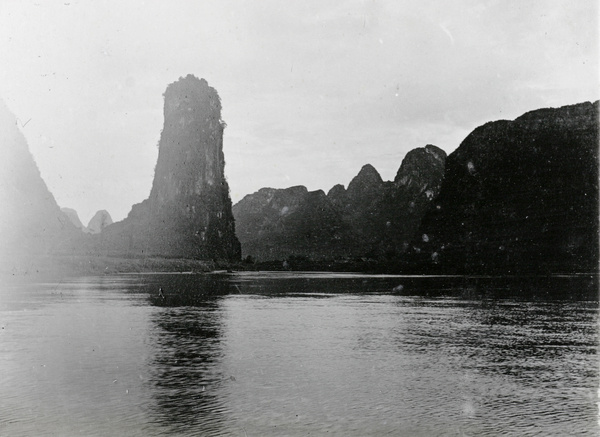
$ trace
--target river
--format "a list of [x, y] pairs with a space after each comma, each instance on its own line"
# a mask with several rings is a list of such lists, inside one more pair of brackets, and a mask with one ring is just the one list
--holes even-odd
[[[195, 275], [139, 274], [72, 278], [59, 282], [5, 285], [0, 294], [0, 436], [153, 436], [164, 435], [201, 436], [531, 436], [598, 435], [598, 370], [599, 314], [597, 301], [558, 298], [542, 299], [544, 289], [525, 298], [498, 299], [491, 278], [466, 284], [458, 278], [426, 278], [319, 273], [226, 273]], [[578, 279], [554, 278], [553, 283], [577, 296]]]

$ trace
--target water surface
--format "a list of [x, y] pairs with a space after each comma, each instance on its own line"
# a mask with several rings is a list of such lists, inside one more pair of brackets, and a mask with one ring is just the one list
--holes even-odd
[[[257, 436], [336, 435], [340, 436], [598, 435], [598, 303], [593, 301], [539, 299], [548, 295], [547, 282], [525, 299], [497, 299], [497, 281], [465, 282], [458, 278], [426, 278], [341, 274], [243, 273], [216, 275], [125, 275], [76, 278], [65, 282], [5, 286], [0, 295], [0, 435], [108, 436], [197, 435]], [[551, 286], [575, 296], [580, 288], [577, 280], [554, 278]], [[165, 298], [158, 296], [158, 286], [163, 287]]]

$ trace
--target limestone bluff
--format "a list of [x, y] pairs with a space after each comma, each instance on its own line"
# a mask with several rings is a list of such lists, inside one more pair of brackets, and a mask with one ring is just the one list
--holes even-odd
[[127, 218], [106, 228], [94, 244], [95, 250], [107, 255], [120, 256], [152, 256], [235, 261], [241, 257], [240, 244], [236, 236], [229, 189], [224, 173], [223, 133], [225, 124], [221, 118], [221, 102], [216, 90], [208, 85], [206, 80], [187, 75], [168, 86], [164, 94], [164, 124], [159, 143], [159, 153], [152, 188], [148, 199], [133, 206]]

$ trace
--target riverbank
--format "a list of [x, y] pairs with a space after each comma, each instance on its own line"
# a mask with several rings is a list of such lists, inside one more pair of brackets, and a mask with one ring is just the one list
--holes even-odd
[[175, 258], [132, 258], [86, 255], [64, 256], [39, 256], [20, 259], [13, 259], [2, 263], [0, 270], [0, 276], [5, 280], [24, 281], [40, 281], [51, 280], [63, 277], [75, 276], [132, 273], [157, 272], [182, 272], [201, 273], [230, 268], [227, 263], [199, 260]]

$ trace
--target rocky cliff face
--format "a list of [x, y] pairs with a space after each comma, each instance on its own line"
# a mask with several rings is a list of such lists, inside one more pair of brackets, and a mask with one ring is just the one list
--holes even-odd
[[0, 99], [0, 204], [2, 208], [0, 215], [0, 257], [5, 271], [9, 265], [19, 269], [18, 264], [36, 256], [45, 256], [61, 251], [64, 246], [78, 231], [68, 218], [60, 209], [53, 196], [49, 191], [29, 150], [25, 139], [18, 127], [16, 118]]
[[236, 221], [238, 237], [242, 243], [243, 254], [259, 260], [282, 260], [292, 256], [310, 256], [316, 259], [330, 259], [343, 250], [343, 242], [348, 232], [344, 227], [339, 209], [332, 204], [322, 190], [310, 192], [303, 185], [284, 189], [264, 188], [253, 194], [247, 195], [232, 208]]
[[417, 270], [431, 270], [447, 273], [546, 273], [598, 271], [598, 103], [589, 102], [555, 109], [543, 109], [530, 112], [514, 120], [488, 123], [474, 130], [448, 158], [443, 186], [434, 206], [425, 216], [410, 259]]
[[148, 199], [134, 206], [125, 220], [108, 227], [102, 232], [102, 250], [115, 254], [146, 255], [208, 259], [237, 260], [240, 256], [240, 246], [236, 237], [228, 185], [224, 175], [223, 134], [224, 124], [221, 118], [221, 102], [216, 90], [208, 85], [205, 80], [189, 75], [169, 85], [164, 94], [164, 125], [159, 144], [159, 154], [152, 189]]
[[438, 193], [443, 175], [445, 153], [439, 148], [430, 145], [410, 152], [405, 158], [394, 182], [384, 182], [375, 168], [366, 164], [345, 190], [344, 185], [336, 185], [325, 195], [321, 190], [310, 192], [303, 186], [281, 189], [264, 188], [244, 198], [232, 207], [244, 256], [249, 255], [258, 260], [286, 259], [291, 256], [304, 256], [315, 260], [358, 257], [390, 257], [404, 252], [419, 224], [426, 207]]

